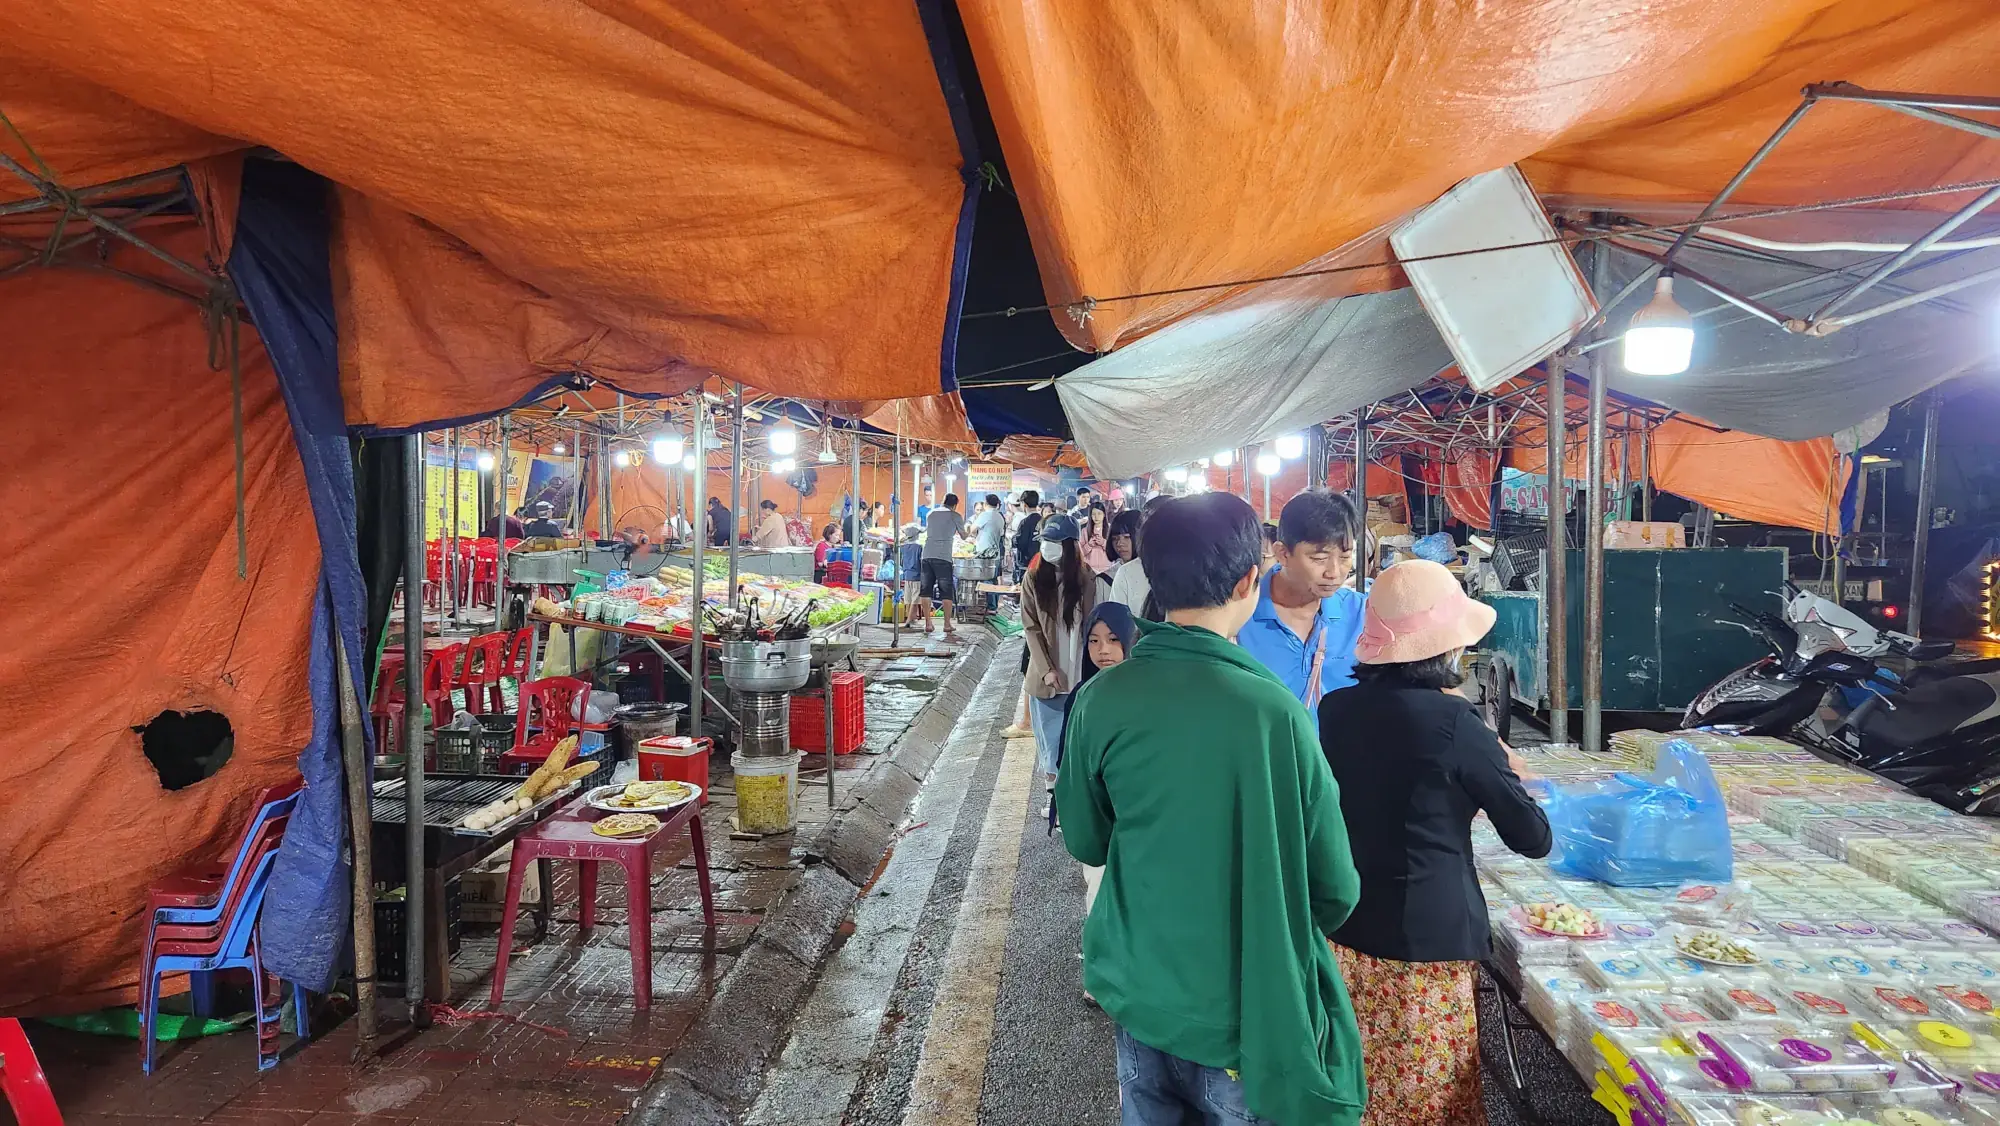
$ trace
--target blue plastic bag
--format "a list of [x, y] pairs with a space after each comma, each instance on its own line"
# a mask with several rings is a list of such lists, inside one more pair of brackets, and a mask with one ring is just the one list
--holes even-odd
[[1618, 886], [1671, 887], [1689, 883], [1727, 883], [1733, 879], [1733, 854], [1726, 804], [1705, 756], [1686, 740], [1676, 738], [1662, 745], [1654, 772], [1648, 778], [1622, 772], [1606, 780], [1554, 788], [1545, 806], [1557, 847], [1550, 866], [1559, 873]]
[[1412, 546], [1412, 553], [1418, 558], [1445, 564], [1456, 564], [1459, 559], [1459, 550], [1449, 533], [1439, 532], [1417, 539]]

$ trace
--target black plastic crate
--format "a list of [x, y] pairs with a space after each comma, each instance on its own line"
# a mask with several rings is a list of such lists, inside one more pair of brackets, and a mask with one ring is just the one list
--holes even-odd
[[481, 716], [482, 729], [475, 731], [442, 729], [431, 732], [432, 752], [425, 769], [442, 773], [485, 774], [497, 773], [499, 757], [513, 747], [514, 733], [511, 716], [505, 731], [484, 726], [488, 717]]
[[[374, 901], [376, 981], [388, 984], [402, 984], [405, 979], [406, 940], [405, 936], [406, 900], [378, 898]], [[462, 898], [458, 880], [454, 879], [445, 884], [444, 896], [447, 946], [449, 955], [456, 956], [462, 943]]]

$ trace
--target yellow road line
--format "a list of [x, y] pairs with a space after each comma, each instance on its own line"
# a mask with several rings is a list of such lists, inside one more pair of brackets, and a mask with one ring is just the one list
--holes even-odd
[[903, 1126], [976, 1126], [986, 1063], [990, 1046], [1028, 797], [1036, 781], [1034, 739], [1018, 738], [1007, 741], [991, 801], [972, 863], [913, 1082]]

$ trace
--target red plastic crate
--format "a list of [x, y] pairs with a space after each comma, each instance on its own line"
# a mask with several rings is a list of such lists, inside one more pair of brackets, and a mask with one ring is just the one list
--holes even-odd
[[[837, 754], [853, 754], [862, 744], [865, 731], [864, 676], [855, 672], [835, 672], [833, 676], [834, 702], [834, 747]], [[793, 693], [790, 711], [790, 742], [792, 749], [823, 754], [825, 750], [825, 705], [820, 691], [802, 691]]]

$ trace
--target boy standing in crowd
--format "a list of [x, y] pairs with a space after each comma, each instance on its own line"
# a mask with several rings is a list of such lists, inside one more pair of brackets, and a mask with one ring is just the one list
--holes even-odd
[[1353, 684], [1354, 646], [1362, 627], [1365, 594], [1346, 585], [1354, 571], [1356, 538], [1354, 508], [1345, 496], [1321, 489], [1309, 491], [1292, 498], [1281, 510], [1273, 552], [1274, 565], [1264, 577], [1255, 611], [1238, 637], [1239, 644], [1278, 678], [1314, 714], [1323, 695]]
[[1336, 788], [1308, 714], [1285, 684], [1231, 640], [1259, 606], [1262, 535], [1251, 507], [1229, 494], [1207, 493], [1166, 503], [1144, 527], [1140, 556], [1166, 624], [1145, 623], [1128, 659], [1098, 674], [1074, 699], [1055, 799], [1069, 852], [1084, 864], [1105, 866], [1104, 884], [1084, 928], [1085, 986], [1115, 1022], [1125, 1126], [1179, 1126], [1182, 1122], [1266, 1121], [1354, 1126], [1365, 1102], [1359, 1031], [1326, 938], [1346, 920], [1360, 896]]

